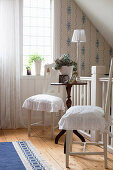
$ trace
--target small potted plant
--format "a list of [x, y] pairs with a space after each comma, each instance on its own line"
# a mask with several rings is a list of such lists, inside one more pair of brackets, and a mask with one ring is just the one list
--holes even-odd
[[26, 67], [27, 73], [27, 75], [31, 75], [31, 68], [28, 64]]
[[74, 61], [70, 59], [69, 54], [65, 54], [63, 55], [58, 59], [55, 60], [55, 68], [56, 70], [60, 70], [61, 74], [64, 75], [68, 75], [70, 78], [72, 75], [73, 67], [75, 66], [76, 62], [74, 62]]
[[40, 56], [42, 55], [36, 54], [32, 54], [31, 56], [30, 54], [29, 61], [31, 61], [33, 64], [33, 61], [35, 65], [35, 69], [36, 75], [40, 75], [41, 66], [41, 62], [45, 59], [44, 58]]
[[32, 65], [32, 61], [29, 57], [28, 62], [26, 67], [27, 73], [27, 75], [31, 75], [31, 69]]

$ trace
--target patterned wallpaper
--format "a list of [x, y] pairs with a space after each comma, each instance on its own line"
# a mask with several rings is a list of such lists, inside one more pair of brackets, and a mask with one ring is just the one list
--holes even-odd
[[76, 4], [73, 0], [61, 0], [61, 45], [61, 54], [68, 53], [73, 60], [76, 60], [77, 56], [77, 45], [76, 43], [72, 43], [71, 41], [74, 29], [85, 29], [86, 35], [86, 41], [85, 43], [81, 43], [80, 49], [81, 61], [81, 76], [90, 76], [91, 72], [91, 66], [94, 65], [105, 65], [106, 67], [106, 73], [108, 73], [109, 68], [110, 58], [113, 57], [113, 50], [103, 37], [83, 12]]

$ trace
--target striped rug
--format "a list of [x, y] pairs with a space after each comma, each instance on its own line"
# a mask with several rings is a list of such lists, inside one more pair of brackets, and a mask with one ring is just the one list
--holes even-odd
[[0, 142], [0, 170], [26, 170], [24, 169], [31, 170], [53, 170], [52, 166], [44, 159], [43, 158], [36, 148], [33, 145], [30, 141], [17, 141], [15, 142]]

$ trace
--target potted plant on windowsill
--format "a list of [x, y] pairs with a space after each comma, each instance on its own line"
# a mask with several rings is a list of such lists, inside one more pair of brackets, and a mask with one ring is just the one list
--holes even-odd
[[27, 75], [31, 75], [31, 68], [28, 64], [26, 67], [27, 73]]
[[76, 63], [75, 61], [74, 63], [74, 61], [70, 59], [69, 54], [65, 54], [60, 57], [60, 58], [55, 60], [55, 69], [60, 71], [62, 75], [68, 75], [71, 79], [73, 68], [75, 69]]
[[36, 54], [32, 54], [31, 56], [30, 54], [29, 61], [31, 61], [32, 64], [34, 61], [35, 67], [35, 69], [36, 75], [40, 75], [41, 66], [41, 62], [45, 59], [42, 57], [40, 56], [42, 55]]
[[30, 58], [29, 57], [26, 68], [27, 72], [27, 75], [31, 75], [32, 62]]

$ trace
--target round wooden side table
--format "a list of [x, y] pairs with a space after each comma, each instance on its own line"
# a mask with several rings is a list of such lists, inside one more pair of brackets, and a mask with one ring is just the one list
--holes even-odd
[[[66, 104], [67, 108], [70, 108], [71, 106], [72, 101], [71, 100], [71, 94], [70, 96], [71, 92], [71, 89], [73, 85], [87, 85], [87, 83], [79, 81], [80, 82], [75, 81], [77, 82], [69, 83], [51, 83], [51, 85], [55, 85], [59, 86], [60, 85], [64, 85], [66, 88], [67, 95]], [[58, 141], [62, 135], [67, 131], [65, 130], [61, 130], [59, 134], [56, 136], [55, 140], [55, 144], [58, 144]], [[85, 140], [83, 136], [76, 130], [73, 130], [73, 133], [78, 136], [81, 140], [83, 142], [85, 142]], [[66, 142], [64, 148], [64, 154], [66, 150]]]

